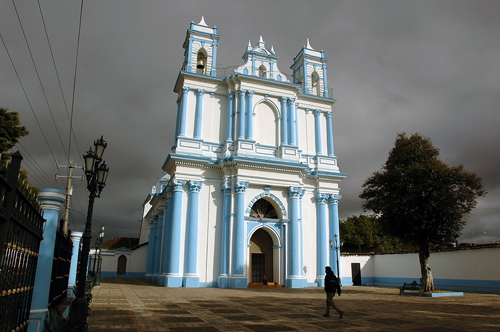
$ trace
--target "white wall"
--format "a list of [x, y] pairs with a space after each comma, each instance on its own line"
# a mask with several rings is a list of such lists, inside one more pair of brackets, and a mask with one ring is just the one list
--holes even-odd
[[[484, 248], [446, 251], [431, 253], [429, 261], [433, 276], [436, 289], [448, 289], [466, 291], [500, 292], [500, 250], [500, 246], [493, 248]], [[419, 260], [417, 253], [406, 254], [368, 255], [342, 255], [341, 262], [341, 274], [343, 285], [352, 285], [351, 263], [360, 263], [361, 271], [362, 285], [390, 286], [395, 287], [400, 286], [405, 282], [421, 279]]]
[[[121, 275], [118, 277], [132, 277], [141, 278], [145, 275], [147, 260], [147, 245], [144, 245], [134, 250], [115, 250], [107, 251], [103, 250], [101, 254], [102, 259], [101, 272], [101, 277], [117, 277], [118, 258], [123, 255], [127, 258], [126, 271], [126, 275]], [[90, 251], [93, 259], [94, 251]], [[92, 265], [93, 261], [91, 261]]]

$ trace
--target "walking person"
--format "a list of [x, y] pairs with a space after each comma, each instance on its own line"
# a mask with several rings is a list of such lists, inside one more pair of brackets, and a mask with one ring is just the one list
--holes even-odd
[[339, 315], [339, 319], [343, 317], [344, 313], [333, 301], [333, 297], [334, 297], [336, 292], [340, 297], [341, 293], [341, 288], [338, 282], [337, 278], [330, 267], [326, 265], [325, 270], [326, 275], [323, 283], [325, 284], [324, 289], [326, 293], [326, 313], [322, 316], [326, 317], [330, 317], [330, 307], [335, 309]]

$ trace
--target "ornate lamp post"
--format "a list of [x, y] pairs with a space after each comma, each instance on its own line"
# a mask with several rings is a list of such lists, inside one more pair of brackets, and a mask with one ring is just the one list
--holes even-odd
[[100, 285], [101, 265], [101, 258], [102, 244], [103, 238], [105, 233], [104, 232], [105, 227], [103, 224], [101, 227], [101, 230], [99, 234], [99, 238], [95, 241], [98, 242], [98, 248], [99, 252], [97, 260], [97, 269], [94, 281], [94, 286], [98, 286]]
[[340, 276], [339, 263], [340, 258], [339, 255], [339, 251], [340, 247], [338, 245], [338, 236], [336, 233], [334, 236], [335, 244], [334, 248], [332, 240], [329, 241], [330, 247], [331, 249], [335, 249], [336, 265], [337, 276], [340, 286], [341, 284], [341, 280]]
[[93, 206], [95, 198], [100, 196], [101, 191], [105, 186], [105, 184], [109, 170], [102, 158], [103, 153], [107, 145], [102, 136], [94, 142], [94, 150], [90, 149], [84, 157], [85, 161], [85, 171], [87, 182], [87, 188], [89, 192], [89, 201], [86, 225], [83, 236], [79, 272], [77, 278], [77, 288], [76, 297], [72, 303], [69, 317], [70, 323], [75, 330], [80, 331], [87, 331], [88, 302], [85, 296], [86, 281], [87, 275], [87, 266], [88, 262], [91, 238]]

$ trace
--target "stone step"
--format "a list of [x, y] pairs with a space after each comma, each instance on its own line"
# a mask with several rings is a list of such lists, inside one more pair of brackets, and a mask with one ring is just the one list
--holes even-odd
[[268, 282], [268, 284], [264, 286], [262, 282], [252, 282], [248, 284], [248, 288], [281, 288], [286, 286], [282, 285], [272, 282]]

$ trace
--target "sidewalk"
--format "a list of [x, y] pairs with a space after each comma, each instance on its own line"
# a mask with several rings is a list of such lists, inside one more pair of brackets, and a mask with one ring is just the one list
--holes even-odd
[[206, 332], [223, 331], [227, 332], [318, 331], [500, 331], [500, 294], [465, 293], [464, 296], [427, 298], [414, 296], [399, 295], [399, 290], [394, 288], [366, 287], [344, 287], [342, 296], [334, 298], [335, 302], [346, 314], [340, 320], [332, 308], [332, 316], [328, 318], [321, 316], [325, 311], [325, 295], [321, 288], [292, 289], [286, 288], [258, 289], [177, 288], [160, 287], [155, 283], [145, 279], [124, 279], [102, 278], [100, 287], [95, 287], [93, 291], [92, 314], [89, 320], [89, 331], [94, 332], [104, 331], [141, 332], [149, 331]]

